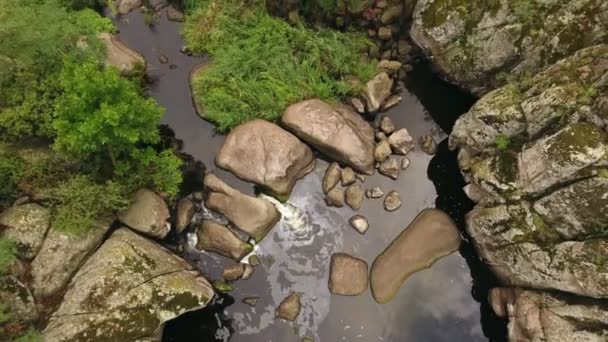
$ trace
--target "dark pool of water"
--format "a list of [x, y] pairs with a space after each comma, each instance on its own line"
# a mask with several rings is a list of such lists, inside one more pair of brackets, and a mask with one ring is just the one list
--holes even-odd
[[[376, 304], [369, 291], [358, 297], [330, 296], [327, 286], [329, 259], [332, 253], [345, 252], [361, 258], [371, 264], [376, 256], [404, 229], [421, 209], [437, 206], [451, 213], [459, 222], [470, 204], [460, 198], [451, 198], [449, 192], [457, 192], [458, 174], [451, 164], [444, 166], [443, 161], [454, 157], [443, 150], [434, 159], [417, 149], [408, 154], [412, 165], [395, 181], [377, 174], [367, 179], [363, 187], [379, 186], [386, 192], [397, 189], [405, 203], [400, 210], [389, 214], [383, 210], [381, 200], [366, 200], [359, 213], [369, 218], [370, 230], [364, 235], [359, 235], [348, 225], [348, 219], [356, 213], [348, 208], [329, 208], [325, 206], [320, 183], [327, 163], [321, 159], [314, 171], [297, 183], [289, 202], [278, 205], [284, 218], [256, 248], [263, 261], [250, 280], [236, 283], [236, 290], [209, 308], [185, 316], [168, 324], [163, 339], [167, 341], [299, 341], [303, 335], [323, 341], [486, 341], [490, 335], [487, 321], [482, 296], [487, 287], [475, 285], [487, 279], [476, 272], [486, 272], [477, 267], [469, 244], [465, 244], [461, 254], [456, 253], [439, 261], [430, 269], [417, 273], [408, 280], [391, 303], [383, 305]], [[200, 161], [230, 184], [248, 193], [253, 193], [253, 187], [216, 168], [213, 159], [223, 140], [223, 136], [216, 134], [213, 125], [197, 117], [191, 100], [188, 79], [189, 71], [206, 58], [190, 57], [179, 52], [182, 45], [178, 24], [167, 21], [163, 12], [153, 27], [147, 27], [140, 12], [136, 11], [116, 20], [120, 37], [127, 45], [143, 54], [148, 62], [148, 73], [152, 80], [148, 93], [167, 109], [163, 120], [183, 143], [183, 151]], [[439, 119], [442, 127], [437, 126], [425, 108], [435, 116], [447, 112], [450, 118], [465, 111], [470, 104], [469, 98], [450, 91], [439, 91], [443, 85], [421, 68], [414, 73], [408, 86], [414, 92], [404, 91], [402, 104], [387, 113], [399, 127], [406, 127], [415, 138], [432, 133], [439, 142], [452, 127]], [[274, 319], [274, 309], [290, 291], [298, 291], [302, 297], [302, 312], [295, 323], [288, 323]], [[202, 270], [211, 280], [218, 276], [226, 260], [211, 254], [202, 254], [197, 257]], [[254, 309], [240, 302], [243, 296], [259, 296], [260, 300]], [[162, 65], [158, 58], [165, 55], [170, 62]], [[454, 186], [441, 186], [441, 180]], [[464, 203], [455, 210], [454, 203]]]

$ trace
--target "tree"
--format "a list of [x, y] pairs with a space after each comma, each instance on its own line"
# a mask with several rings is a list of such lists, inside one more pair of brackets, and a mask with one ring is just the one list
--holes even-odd
[[159, 132], [157, 126], [164, 111], [154, 101], [143, 97], [134, 83], [121, 77], [116, 68], [102, 68], [98, 63], [91, 61], [81, 64], [67, 60], [59, 78], [63, 92], [56, 104], [53, 126], [57, 135], [54, 146], [57, 150], [71, 154], [81, 158], [86, 158], [99, 153], [106, 153], [115, 166], [117, 158], [129, 158], [138, 144], [156, 144], [159, 140]]

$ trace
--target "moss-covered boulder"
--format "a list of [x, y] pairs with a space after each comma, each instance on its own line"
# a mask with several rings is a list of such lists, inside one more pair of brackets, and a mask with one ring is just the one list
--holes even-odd
[[546, 341], [559, 342], [584, 341], [608, 341], [608, 305], [601, 301], [593, 301], [583, 298], [561, 294], [549, 293], [509, 288], [495, 288], [490, 291], [490, 301], [495, 311], [500, 317], [509, 319], [509, 341], [519, 341], [542, 342]]
[[467, 217], [467, 229], [480, 255], [505, 284], [530, 288], [558, 290], [596, 298], [608, 298], [608, 160], [608, 136], [606, 124], [608, 107], [608, 45], [599, 45], [580, 50], [527, 80], [522, 80], [491, 91], [457, 121], [450, 137], [450, 148], [459, 150], [459, 166], [470, 188], [482, 189], [485, 194], [476, 207]]
[[47, 327], [43, 332], [45, 341], [127, 341], [156, 339], [164, 323], [186, 312], [205, 307], [214, 295], [211, 285], [203, 278], [187, 263], [155, 243], [125, 228], [121, 228], [115, 232], [83, 266], [74, 277], [60, 307], [52, 315]]
[[51, 215], [49, 210], [35, 203], [29, 203], [24, 205], [14, 206], [9, 208], [0, 214], [0, 226], [5, 227], [0, 236], [7, 238], [16, 243], [17, 250], [17, 254], [20, 258], [28, 260], [34, 258], [40, 249], [44, 238], [50, 224]]
[[601, 0], [575, 0], [553, 1], [518, 0], [419, 0], [414, 11], [411, 35], [414, 41], [433, 58], [433, 63], [444, 74], [447, 79], [468, 89], [477, 94], [484, 94], [509, 80], [524, 79], [537, 73], [547, 66], [585, 47], [608, 42], [608, 2]]
[[84, 232], [79, 234], [60, 230], [56, 226], [52, 226], [49, 230], [38, 254], [31, 264], [32, 288], [34, 295], [39, 299], [50, 297], [57, 293], [68, 284], [71, 278], [79, 268], [103, 241], [104, 235], [108, 232], [112, 219], [101, 219], [94, 226], [85, 228]]

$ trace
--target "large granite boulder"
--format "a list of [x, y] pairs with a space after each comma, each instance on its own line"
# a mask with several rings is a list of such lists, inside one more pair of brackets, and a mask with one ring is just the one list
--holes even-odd
[[231, 187], [213, 174], [207, 174], [204, 180], [204, 184], [209, 191], [205, 204], [210, 209], [222, 214], [238, 228], [249, 235], [257, 241], [261, 241], [272, 227], [280, 220], [281, 216], [280, 212], [267, 200], [246, 195]]
[[138, 73], [145, 73], [146, 67], [146, 62], [143, 56], [136, 51], [129, 48], [115, 35], [103, 32], [98, 35], [99, 39], [106, 45], [106, 57], [105, 64], [108, 66], [112, 66], [118, 69], [122, 75], [134, 75]]
[[509, 288], [495, 288], [490, 291], [490, 303], [499, 317], [509, 319], [508, 338], [510, 342], [528, 341], [533, 342], [569, 342], [577, 341], [600, 342], [608, 340], [608, 304], [601, 301], [592, 301], [579, 297]]
[[318, 99], [311, 99], [294, 104], [288, 107], [281, 118], [281, 122], [299, 138], [313, 146], [333, 160], [349, 166], [359, 172], [372, 175], [374, 167], [374, 132], [372, 127], [356, 113], [345, 106], [341, 105], [332, 106]]
[[40, 251], [32, 262], [31, 267], [32, 282], [31, 286], [35, 297], [39, 299], [52, 296], [68, 284], [72, 276], [103, 241], [103, 238], [108, 231], [112, 221], [111, 219], [101, 219], [92, 227], [88, 227], [85, 232], [80, 234], [62, 231], [52, 226], [47, 234]]
[[43, 334], [46, 341], [97, 341], [101, 339], [111, 341], [155, 340], [159, 337], [164, 323], [186, 312], [205, 307], [214, 295], [212, 286], [187, 263], [155, 243], [125, 228], [121, 228], [115, 232], [83, 266], [74, 277], [59, 308], [53, 313]]
[[233, 173], [242, 179], [256, 183], [282, 199], [288, 197], [296, 181], [314, 169], [316, 160], [310, 148], [300, 141], [297, 137], [274, 124], [260, 119], [256, 119], [238, 126], [232, 130], [226, 138], [216, 157], [215, 162], [218, 166]]
[[413, 39], [432, 59], [434, 65], [449, 80], [477, 94], [484, 94], [508, 81], [525, 79], [535, 74], [554, 62], [571, 54], [579, 49], [608, 41], [608, 2], [601, 0], [525, 1], [477, 0], [466, 1], [448, 0], [418, 0], [415, 9], [410, 33]]
[[[21, 323], [35, 322], [39, 316], [38, 311], [33, 296], [27, 287], [20, 281], [12, 276], [0, 276], [0, 302], [2, 305], [3, 314], [10, 313], [9, 317], [5, 318], [14, 323], [20, 322]], [[0, 322], [0, 326], [7, 322], [3, 321]], [[2, 332], [1, 327], [0, 332]]]
[[142, 189], [135, 194], [131, 204], [128, 208], [118, 213], [118, 219], [123, 223], [133, 229], [150, 236], [162, 239], [170, 232], [170, 225], [168, 222], [170, 215], [168, 207], [162, 198], [153, 192], [148, 190]]
[[458, 162], [469, 188], [485, 193], [475, 209], [468, 215], [466, 228], [480, 255], [505, 284], [530, 288], [557, 290], [590, 297], [608, 298], [608, 263], [605, 256], [608, 243], [608, 136], [606, 129], [608, 109], [608, 45], [598, 45], [581, 50], [549, 67], [526, 81], [516, 82], [490, 92], [457, 121], [450, 138], [450, 148], [459, 150]]
[[20, 258], [28, 260], [33, 259], [41, 248], [46, 233], [49, 227], [51, 216], [49, 210], [37, 204], [31, 203], [15, 206], [9, 208], [0, 214], [0, 226], [4, 226], [0, 236], [7, 238], [16, 243], [17, 250], [17, 254]]

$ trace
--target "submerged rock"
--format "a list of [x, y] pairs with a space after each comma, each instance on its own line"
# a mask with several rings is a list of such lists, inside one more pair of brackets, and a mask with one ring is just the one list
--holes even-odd
[[248, 259], [249, 264], [253, 266], [256, 266], [260, 264], [262, 262], [256, 254], [252, 254]]
[[389, 135], [388, 142], [392, 150], [396, 154], [401, 155], [405, 155], [414, 148], [415, 144], [413, 137], [409, 133], [406, 128], [402, 128]]
[[31, 286], [34, 296], [39, 299], [49, 297], [55, 294], [67, 284], [72, 276], [80, 267], [87, 258], [102, 242], [111, 225], [111, 219], [100, 219], [94, 226], [83, 228], [84, 233], [65, 232], [60, 230], [53, 226], [49, 230], [43, 243], [42, 247], [31, 265], [32, 282]]
[[392, 108], [396, 106], [402, 101], [402, 97], [399, 95], [391, 95], [390, 97], [386, 99], [384, 103], [382, 105], [380, 111], [387, 111]]
[[391, 178], [394, 180], [398, 179], [401, 171], [400, 164], [399, 160], [395, 157], [392, 156], [380, 164], [379, 169], [378, 169], [381, 174]]
[[282, 301], [276, 311], [276, 317], [289, 321], [295, 321], [299, 314], [301, 309], [300, 299], [299, 294], [293, 292]]
[[31, 203], [10, 207], [0, 214], [0, 225], [3, 229], [0, 234], [1, 237], [11, 239], [16, 245], [17, 256], [27, 260], [33, 259], [39, 251], [42, 245], [46, 233], [50, 225], [51, 215], [49, 210], [37, 204]]
[[373, 158], [374, 136], [372, 127], [356, 113], [344, 105], [332, 106], [318, 99], [311, 99], [294, 104], [288, 107], [281, 118], [281, 122], [291, 131], [301, 139], [313, 146], [330, 158], [343, 164], [350, 166], [357, 171], [366, 174], [373, 174]]
[[361, 234], [365, 234], [369, 227], [368, 219], [363, 216], [359, 215], [354, 215], [349, 221], [350, 225]]
[[344, 197], [345, 197], [343, 188], [335, 187], [327, 193], [326, 198], [325, 196], [325, 201], [328, 206], [337, 207], [343, 207], [344, 203]]
[[499, 317], [509, 319], [508, 335], [509, 341], [530, 341], [534, 342], [549, 341], [563, 342], [578, 341], [605, 341], [608, 336], [608, 308], [605, 303], [556, 293], [549, 293], [507, 288], [496, 288], [491, 290], [490, 298], [492, 306]]
[[124, 224], [137, 231], [150, 236], [162, 239], [170, 232], [170, 226], [167, 222], [170, 216], [168, 208], [163, 199], [153, 192], [148, 190], [142, 189], [136, 193], [130, 206], [118, 214], [118, 219]]
[[330, 292], [333, 294], [345, 296], [356, 296], [361, 294], [367, 290], [368, 286], [368, 266], [366, 262], [362, 260], [343, 253], [336, 253], [331, 256], [330, 266], [329, 287]]
[[210, 190], [205, 203], [208, 208], [222, 214], [236, 226], [236, 227], [250, 236], [257, 242], [261, 241], [275, 224], [280, 220], [281, 216], [280, 212], [269, 201], [259, 198], [248, 196], [229, 186], [216, 176], [210, 173], [204, 178], [204, 185]]
[[410, 165], [410, 159], [406, 158], [403, 158], [401, 161], [401, 168], [402, 170], [406, 170]]
[[193, 217], [196, 211], [196, 207], [190, 199], [186, 198], [182, 198], [177, 204], [176, 213], [176, 231], [179, 233], [183, 232], [188, 226], [192, 220]]
[[189, 264], [158, 245], [122, 227], [116, 231], [85, 264], [74, 277], [61, 305], [52, 315], [43, 335], [46, 341], [79, 341], [97, 339], [96, 335], [112, 341], [124, 341], [155, 338], [165, 322], [179, 316], [184, 313], [205, 307], [214, 295], [211, 285], [194, 270]]
[[229, 258], [239, 261], [253, 250], [253, 246], [243, 241], [233, 232], [229, 228], [209, 220], [203, 220], [197, 231], [198, 241], [196, 247], [197, 249], [216, 253]]
[[98, 34], [98, 38], [106, 45], [106, 54], [105, 65], [117, 68], [122, 75], [133, 75], [138, 72], [145, 72], [146, 68], [146, 63], [144, 57], [139, 53], [129, 48], [115, 35], [106, 32]]
[[364, 91], [364, 96], [365, 96], [369, 112], [377, 112], [381, 107], [384, 102], [391, 94], [391, 90], [393, 85], [393, 81], [390, 77], [386, 72], [382, 72], [376, 76], [366, 84]]
[[327, 193], [337, 185], [341, 178], [341, 174], [342, 174], [340, 166], [335, 162], [331, 162], [325, 172], [322, 182], [323, 193], [327, 194]]
[[348, 186], [356, 182], [356, 175], [352, 168], [348, 167], [347, 167], [342, 170], [341, 178], [341, 182], [342, 186]]
[[171, 21], [181, 22], [185, 21], [185, 17], [184, 13], [177, 9], [174, 5], [170, 5], [166, 11], [167, 19]]
[[402, 203], [401, 199], [399, 195], [396, 191], [390, 191], [387, 195], [384, 201], [384, 206], [385, 210], [390, 212], [395, 211], [401, 207]]
[[429, 267], [439, 259], [452, 253], [460, 247], [460, 234], [454, 223], [448, 215], [438, 209], [424, 209], [410, 224], [375, 260], [371, 268], [370, 277], [370, 283], [374, 299], [381, 304], [388, 303], [396, 294], [402, 285], [409, 276], [425, 268]]
[[297, 137], [274, 124], [260, 119], [256, 119], [236, 127], [227, 136], [215, 159], [217, 166], [233, 173], [242, 179], [256, 183], [282, 199], [289, 196], [296, 181], [314, 169], [316, 160], [310, 148], [301, 142]]
[[360, 210], [362, 203], [364, 194], [362, 188], [360, 184], [353, 184], [346, 188], [345, 195], [345, 200], [346, 204], [354, 210]]
[[257, 304], [259, 300], [259, 297], [247, 297], [243, 298], [242, 302], [252, 307], [255, 307]]

